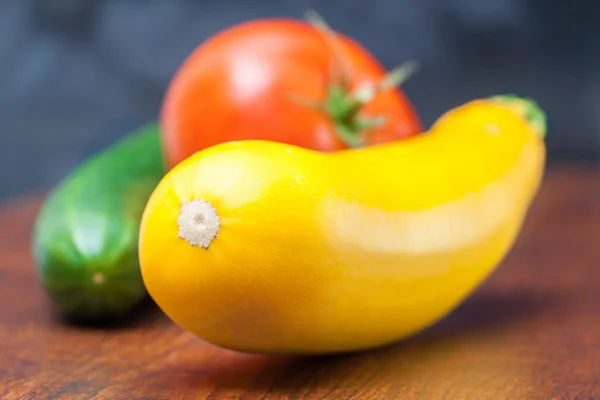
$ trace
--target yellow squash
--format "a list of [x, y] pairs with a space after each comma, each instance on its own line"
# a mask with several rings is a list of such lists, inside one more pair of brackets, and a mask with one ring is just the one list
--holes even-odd
[[405, 338], [427, 328], [455, 308], [493, 271], [513, 245], [543, 176], [545, 159], [545, 117], [535, 103], [519, 98], [505, 96], [472, 101], [444, 114], [427, 133], [417, 137], [373, 147], [330, 153], [321, 153], [280, 143], [261, 141], [228, 142], [197, 153], [171, 170], [154, 191], [143, 214], [139, 246], [143, 279], [152, 298], [173, 321], [211, 343], [240, 351], [259, 353], [327, 353], [368, 349]]

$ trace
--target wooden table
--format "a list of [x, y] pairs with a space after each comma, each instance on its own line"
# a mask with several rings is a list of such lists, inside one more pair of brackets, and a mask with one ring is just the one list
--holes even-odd
[[335, 356], [304, 358], [245, 355], [219, 349], [207, 344], [176, 327], [151, 304], [140, 310], [137, 317], [128, 323], [103, 329], [68, 326], [58, 321], [36, 279], [30, 251], [31, 227], [40, 204], [40, 197], [11, 202], [0, 210], [0, 399], [6, 399], [300, 399], [417, 399], [428, 400], [455, 399], [492, 400], [509, 399], [600, 399], [600, 167], [563, 167], [549, 172], [517, 243], [508, 258], [482, 287], [449, 317], [417, 337], [376, 351]]

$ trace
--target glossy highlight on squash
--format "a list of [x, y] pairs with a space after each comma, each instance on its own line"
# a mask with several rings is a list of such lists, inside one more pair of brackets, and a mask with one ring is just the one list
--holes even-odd
[[359, 149], [325, 153], [270, 141], [247, 141], [224, 143], [194, 154], [168, 173], [153, 193], [143, 214], [139, 243], [141, 271], [147, 289], [158, 305], [175, 323], [211, 343], [234, 350], [257, 353], [329, 353], [361, 350], [381, 346], [413, 335], [441, 319], [461, 303], [498, 266], [514, 244], [544, 174], [545, 150], [545, 120], [543, 112], [531, 101], [517, 97], [503, 96], [471, 101], [444, 113], [425, 134], [404, 140]]

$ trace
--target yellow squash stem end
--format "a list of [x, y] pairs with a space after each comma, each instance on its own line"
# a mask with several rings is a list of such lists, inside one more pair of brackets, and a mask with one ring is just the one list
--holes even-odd
[[515, 112], [528, 121], [532, 128], [540, 137], [545, 138], [547, 131], [547, 118], [545, 113], [539, 105], [532, 99], [520, 97], [516, 95], [499, 95], [491, 98], [492, 101], [499, 103], [510, 108]]

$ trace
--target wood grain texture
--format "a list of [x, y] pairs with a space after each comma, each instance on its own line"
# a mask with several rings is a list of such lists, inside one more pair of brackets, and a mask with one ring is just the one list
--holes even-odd
[[374, 351], [334, 356], [304, 358], [245, 355], [216, 348], [190, 335], [173, 324], [151, 303], [143, 307], [127, 322], [103, 329], [71, 326], [57, 320], [36, 278], [30, 250], [31, 227], [40, 205], [40, 197], [15, 201], [2, 207], [0, 213], [0, 398], [8, 400], [23, 399], [212, 399], [362, 399], [443, 400], [600, 399], [600, 168], [569, 167], [550, 171], [514, 249], [492, 277], [460, 307], [443, 321], [414, 338]]

